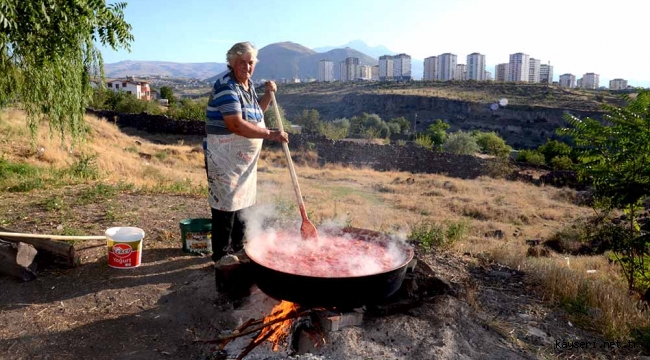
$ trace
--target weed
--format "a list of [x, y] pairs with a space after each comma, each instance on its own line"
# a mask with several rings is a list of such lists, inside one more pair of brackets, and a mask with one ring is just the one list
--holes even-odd
[[114, 197], [117, 192], [115, 187], [101, 183], [99, 183], [92, 187], [84, 189], [80, 192], [77, 198], [77, 203], [81, 205], [89, 204], [96, 202], [100, 200], [107, 200]]
[[159, 151], [154, 154], [154, 158], [155, 156], [159, 161], [163, 161], [167, 159], [168, 155], [168, 153], [164, 151]]
[[56, 195], [52, 197], [47, 199], [43, 204], [46, 210], [50, 212], [62, 210], [62, 209], [66, 208], [66, 205], [62, 197], [58, 195]]

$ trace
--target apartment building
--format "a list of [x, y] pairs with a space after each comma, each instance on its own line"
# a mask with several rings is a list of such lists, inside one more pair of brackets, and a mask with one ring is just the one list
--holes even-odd
[[372, 66], [366, 65], [361, 65], [358, 67], [359, 73], [357, 77], [359, 80], [370, 81], [372, 77]]
[[612, 90], [622, 90], [627, 89], [628, 85], [628, 81], [623, 79], [617, 78], [618, 79], [614, 79], [610, 80], [609, 85], [609, 89]]
[[485, 55], [478, 53], [472, 53], [467, 56], [466, 71], [467, 72], [466, 79], [468, 80], [483, 81], [487, 80], [485, 77], [485, 69], [486, 65], [485, 60]]
[[371, 81], [379, 81], [379, 65], [373, 65], [371, 69]]
[[540, 81], [540, 70], [541, 62], [539, 59], [531, 58], [529, 60], [529, 73], [528, 82], [533, 83], [539, 83]]
[[379, 81], [389, 81], [393, 79], [394, 67], [393, 60], [393, 56], [389, 55], [384, 55], [379, 57], [379, 62], [378, 66], [379, 74]]
[[411, 56], [403, 53], [393, 56], [393, 79], [397, 81], [411, 81]]
[[579, 80], [579, 84], [578, 87], [585, 89], [598, 89], [599, 87], [599, 75], [594, 73], [587, 73], [583, 75], [583, 77]]
[[319, 61], [318, 66], [318, 72], [317, 81], [322, 82], [331, 82], [335, 80], [334, 75], [334, 62], [330, 60], [324, 59]]
[[431, 56], [424, 59], [423, 80], [428, 81], [434, 81], [438, 79], [438, 56]]
[[347, 57], [344, 61], [340, 62], [340, 80], [343, 82], [356, 80], [359, 73], [359, 59], [355, 57]]
[[457, 64], [453, 79], [457, 81], [463, 81], [467, 79], [467, 68], [466, 64]]
[[508, 81], [509, 73], [509, 64], [507, 63], [504, 63], [496, 65], [495, 70], [495, 81], [500, 82], [504, 82]]
[[491, 81], [493, 80], [492, 75], [492, 73], [491, 72], [486, 70], [485, 72], [484, 70], [484, 81]]
[[562, 87], [571, 88], [575, 88], [576, 86], [576, 77], [572, 74], [567, 74], [569, 73], [561, 75], [560, 74], [559, 81], [559, 86]]
[[450, 81], [454, 79], [456, 69], [457, 61], [457, 55], [449, 53], [445, 53], [438, 56], [438, 80], [445, 81]]
[[541, 64], [540, 67], [540, 78], [539, 82], [541, 83], [548, 84], [552, 84], [553, 82], [553, 68], [554, 67], [549, 64]]
[[508, 71], [508, 81], [515, 82], [529, 82], [530, 63], [530, 59], [529, 55], [521, 53], [510, 54], [510, 57]]

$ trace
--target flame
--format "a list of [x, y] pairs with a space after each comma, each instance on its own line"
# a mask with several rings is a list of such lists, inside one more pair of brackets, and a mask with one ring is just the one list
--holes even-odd
[[296, 304], [283, 300], [280, 304], [276, 305], [272, 310], [270, 315], [264, 318], [263, 324], [267, 324], [272, 322], [275, 320], [288, 317], [290, 318], [265, 327], [255, 339], [255, 343], [265, 338], [273, 344], [273, 351], [278, 351], [281, 342], [288, 336], [293, 319], [290, 315], [297, 313], [298, 307]]

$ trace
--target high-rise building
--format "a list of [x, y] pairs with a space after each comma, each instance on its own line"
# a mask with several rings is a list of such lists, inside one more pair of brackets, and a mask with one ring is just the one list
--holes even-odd
[[540, 81], [540, 69], [541, 61], [538, 59], [530, 58], [529, 61], [529, 71], [528, 82], [533, 83], [539, 83]]
[[340, 79], [342, 82], [349, 81], [355, 81], [359, 73], [358, 66], [359, 68], [359, 59], [355, 57], [347, 57], [344, 61], [340, 62]]
[[393, 67], [393, 56], [389, 55], [384, 55], [379, 57], [379, 81], [388, 81], [392, 80], [394, 70]]
[[627, 89], [628, 83], [628, 81], [623, 79], [617, 78], [618, 79], [614, 79], [610, 80], [609, 85], [609, 89], [612, 90], [622, 90]]
[[449, 53], [445, 53], [438, 56], [438, 80], [445, 81], [450, 81], [454, 79], [456, 69], [457, 59], [457, 55]]
[[521, 53], [510, 54], [509, 66], [508, 81], [515, 82], [529, 82], [529, 74], [530, 68], [529, 59], [529, 55]]
[[586, 89], [597, 89], [599, 86], [599, 75], [594, 73], [588, 73], [584, 74], [580, 82], [579, 88], [580, 87]]
[[540, 67], [540, 83], [548, 84], [552, 84], [553, 82], [553, 68], [554, 67], [549, 64], [541, 64]]
[[465, 64], [457, 64], [453, 79], [457, 81], [462, 81], [466, 80], [467, 72], [467, 68]]
[[317, 80], [320, 82], [329, 82], [334, 81], [334, 65], [333, 61], [324, 59], [319, 61], [318, 66], [318, 76]]
[[562, 87], [572, 88], [576, 87], [576, 78], [574, 75], [570, 74], [566, 74], [560, 75], [559, 80], [559, 86]]
[[482, 81], [487, 80], [485, 77], [485, 55], [477, 53], [473, 53], [467, 56], [467, 74], [466, 79], [469, 80]]
[[411, 78], [411, 56], [404, 53], [393, 56], [393, 76], [394, 80], [399, 81], [409, 81]]
[[492, 78], [492, 74], [491, 72], [486, 70], [485, 72], [484, 70], [484, 81], [490, 81], [494, 80]]
[[424, 59], [423, 80], [428, 81], [434, 81], [438, 79], [438, 59], [435, 55]]
[[501, 63], [503, 64], [498, 64], [495, 68], [495, 81], [500, 82], [504, 82], [508, 81], [509, 75], [509, 64], [507, 63]]
[[379, 65], [373, 65], [371, 71], [371, 80], [374, 81], [378, 81], [379, 79]]
[[372, 66], [366, 65], [359, 65], [358, 69], [359, 73], [357, 77], [359, 80], [363, 80], [367, 81], [371, 80], [372, 74]]

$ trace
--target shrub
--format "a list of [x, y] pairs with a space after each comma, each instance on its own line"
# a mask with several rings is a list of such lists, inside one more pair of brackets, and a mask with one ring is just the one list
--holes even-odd
[[477, 144], [478, 144], [482, 152], [491, 155], [499, 157], [507, 157], [513, 149], [506, 144], [506, 143], [499, 135], [494, 132], [480, 132], [475, 135]]
[[551, 165], [554, 170], [569, 170], [573, 168], [573, 162], [569, 156], [563, 155], [562, 156], [558, 156], [554, 157], [551, 161]]
[[415, 144], [430, 150], [432, 149], [434, 144], [432, 140], [428, 135], [422, 134], [417, 134], [415, 140]]
[[522, 162], [530, 164], [536, 166], [540, 166], [545, 165], [545, 160], [544, 156], [535, 150], [529, 150], [525, 149], [518, 152], [516, 159], [517, 162]]
[[461, 155], [468, 155], [476, 153], [480, 150], [475, 138], [471, 134], [464, 132], [460, 131], [451, 134], [447, 137], [446, 141], [443, 143], [442, 148], [444, 152]]

